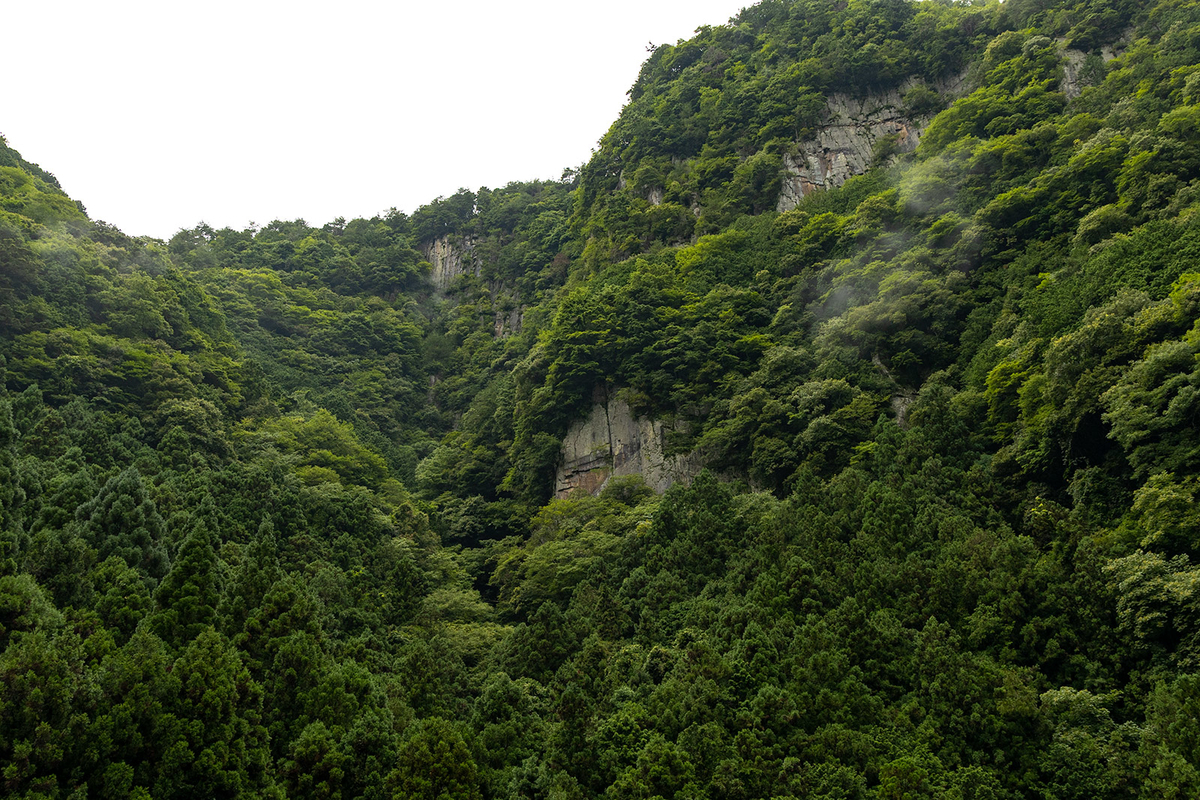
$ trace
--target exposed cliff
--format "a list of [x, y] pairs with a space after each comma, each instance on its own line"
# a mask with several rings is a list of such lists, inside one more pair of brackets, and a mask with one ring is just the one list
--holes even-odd
[[[818, 189], [837, 188], [851, 177], [863, 174], [881, 157], [890, 157], [915, 150], [934, 113], [913, 110], [905, 101], [907, 93], [920, 85], [919, 81], [909, 80], [896, 89], [857, 97], [842, 93], [830, 95], [822, 123], [814, 138], [796, 143], [794, 151], [784, 156], [784, 175], [777, 207], [780, 212], [794, 208], [805, 196]], [[1103, 66], [1120, 55], [1127, 45], [1128, 33], [1116, 43], [1105, 46], [1092, 55], [1071, 49], [1063, 49], [1061, 90], [1070, 100], [1078, 97], [1087, 86], [1103, 79]], [[967, 92], [966, 72], [929, 85], [947, 104]]]
[[[921, 135], [932, 118], [931, 110], [914, 110], [905, 103], [906, 94], [924, 84], [916, 80], [909, 80], [897, 88], [860, 97], [840, 93], [829, 96], [823, 121], [814, 138], [796, 143], [794, 152], [784, 156], [784, 176], [776, 210], [783, 212], [794, 208], [805, 196], [818, 189], [837, 188], [852, 176], [864, 174], [882, 152], [881, 146], [886, 140], [889, 152], [894, 154], [910, 152], [918, 146]], [[938, 82], [928, 87], [947, 103], [964, 93], [965, 73]]]
[[672, 456], [664, 453], [665, 426], [662, 421], [636, 417], [625, 400], [615, 397], [595, 403], [588, 417], [573, 424], [564, 439], [556, 476], [555, 493], [561, 498], [578, 488], [593, 494], [597, 494], [611, 476], [641, 474], [648, 486], [661, 493], [677, 482], [689, 482], [703, 467], [698, 453]]
[[1061, 89], [1068, 99], [1073, 99], [1079, 96], [1084, 89], [1103, 80], [1104, 73], [1103, 66], [1121, 55], [1127, 47], [1129, 39], [1133, 33], [1127, 30], [1117, 42], [1101, 47], [1097, 53], [1089, 54], [1074, 49], [1063, 49], [1063, 77]]
[[500, 289], [492, 292], [494, 307], [494, 337], [499, 338], [505, 338], [521, 331], [526, 306], [519, 304], [519, 298], [505, 287], [501, 286]]
[[422, 248], [426, 259], [431, 265], [430, 279], [436, 295], [443, 297], [454, 288], [457, 281], [464, 275], [469, 275], [484, 282], [493, 314], [493, 331], [496, 338], [504, 338], [520, 331], [525, 309], [517, 291], [504, 280], [485, 280], [484, 259], [480, 255], [481, 248], [478, 239], [448, 234], [428, 242]]
[[480, 266], [474, 258], [475, 242], [474, 238], [446, 235], [426, 243], [423, 249], [426, 259], [431, 265], [431, 280], [436, 292], [444, 294], [458, 277], [469, 272], [477, 277], [480, 273]]

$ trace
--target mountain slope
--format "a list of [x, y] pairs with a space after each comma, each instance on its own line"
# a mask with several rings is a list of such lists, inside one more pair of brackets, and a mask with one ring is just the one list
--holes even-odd
[[[1200, 234], [1200, 7], [1190, 2], [767, 2], [689, 40], [655, 50], [592, 161], [560, 180], [463, 191], [414, 211], [315, 226], [282, 220], [255, 230], [182, 229], [169, 243], [133, 238], [88, 218], [47, 173], [0, 147], [0, 533], [0, 757], [11, 797], [106, 796], [855, 798], [1188, 797], [1200, 790], [1196, 721], [1196, 372]], [[622, 436], [688, 466], [661, 496], [617, 463]], [[554, 492], [557, 465], [585, 460], [594, 492]], [[606, 435], [573, 436], [599, 407]]]

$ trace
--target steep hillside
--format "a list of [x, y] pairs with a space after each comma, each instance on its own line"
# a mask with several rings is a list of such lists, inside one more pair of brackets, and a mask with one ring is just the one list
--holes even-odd
[[10, 797], [962, 798], [1191, 797], [1200, 794], [1197, 371], [1200, 315], [1200, 4], [1187, 0], [954, 2], [767, 0], [687, 41], [655, 48], [594, 158], [560, 180], [461, 191], [414, 211], [312, 226], [297, 219], [242, 231], [196, 226], [165, 242], [133, 238], [88, 217], [52, 176], [0, 143], [0, 780]]

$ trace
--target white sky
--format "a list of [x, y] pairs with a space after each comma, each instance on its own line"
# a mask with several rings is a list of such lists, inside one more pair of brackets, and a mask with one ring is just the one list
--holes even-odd
[[69, 194], [86, 205], [92, 218], [108, 221], [130, 234], [167, 237], [202, 220], [218, 228], [302, 217], [317, 226], [338, 217], [370, 216], [393, 206], [406, 212], [460, 187], [501, 186], [511, 181], [558, 178], [564, 168], [580, 166], [618, 114], [646, 56], [646, 44], [674, 43], [704, 24], [723, 24], [749, 0], [611, 0], [601, 5], [542, 0], [420, 2], [365, 0], [317, 3], [300, 0], [6, 1], [1, 3], [8, 80], [0, 97], [0, 131], [23, 156], [55, 174]]

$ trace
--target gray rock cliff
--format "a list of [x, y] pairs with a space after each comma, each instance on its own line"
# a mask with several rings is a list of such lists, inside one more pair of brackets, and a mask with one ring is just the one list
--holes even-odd
[[[794, 151], [784, 156], [784, 175], [776, 210], [782, 212], [795, 208], [804, 197], [816, 190], [840, 187], [851, 177], [863, 174], [873, 165], [880, 141], [891, 136], [890, 150], [894, 155], [914, 151], [933, 115], [908, 114], [904, 108], [903, 95], [920, 82], [910, 79], [897, 88], [860, 97], [840, 93], [829, 96], [823, 120], [814, 138], [796, 143]], [[1088, 84], [1087, 68], [1088, 54], [1064, 47], [1062, 55], [1063, 76], [1061, 89], [1069, 99], [1077, 98]], [[928, 85], [948, 103], [967, 93], [966, 77], [967, 72]], [[1116, 43], [1102, 47], [1098, 53], [1103, 63], [1111, 61], [1125, 50], [1130, 33], [1126, 33]]]
[[455, 236], [444, 236], [425, 244], [424, 254], [431, 267], [431, 280], [437, 293], [444, 294], [450, 287], [455, 279], [468, 272], [478, 277], [480, 268], [473, 258], [475, 243], [474, 239]]
[[593, 495], [599, 492], [610, 477], [638, 474], [642, 475], [647, 485], [661, 493], [677, 482], [689, 482], [703, 467], [698, 453], [670, 456], [664, 454], [664, 422], [636, 417], [625, 400], [614, 397], [595, 403], [588, 417], [572, 425], [564, 439], [556, 476], [555, 495], [561, 498], [580, 488]]
[[[1063, 75], [1061, 89], [1068, 99], [1073, 99], [1079, 96], [1085, 88], [1091, 85], [1091, 76], [1088, 77], [1086, 68], [1089, 55], [1081, 51], [1070, 49], [1064, 49], [1062, 57]], [[1127, 38], [1132, 34], [1127, 31], [1118, 42], [1102, 47], [1098, 54], [1104, 65], [1113, 60], [1123, 53], [1127, 46]], [[1059, 39], [1060, 44], [1066, 40]]]
[[[932, 116], [905, 113], [903, 96], [920, 82], [911, 78], [897, 88], [860, 97], [842, 93], [833, 94], [828, 99], [823, 121], [813, 139], [797, 142], [794, 151], [784, 156], [784, 175], [777, 207], [780, 212], [791, 210], [806, 196], [816, 190], [840, 187], [851, 177], [866, 173], [875, 160], [879, 143], [886, 138], [891, 138], [890, 148], [893, 153], [906, 153], [915, 149]], [[965, 91], [965, 73], [938, 82], [929, 86], [949, 102]]]

